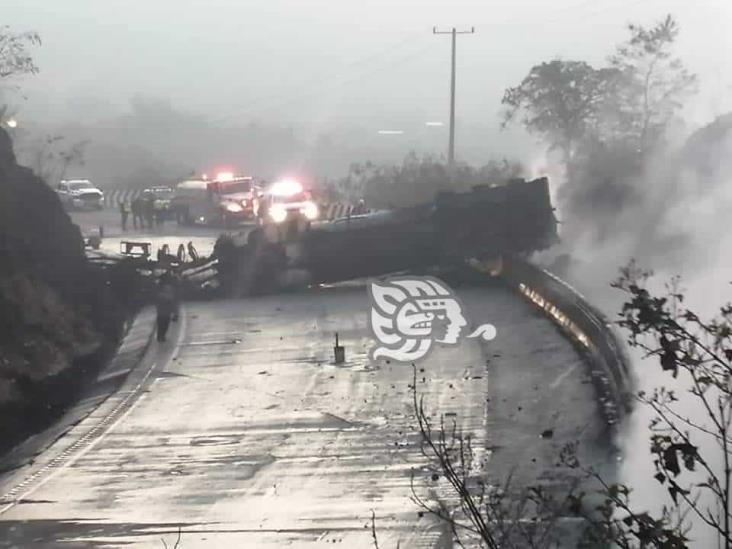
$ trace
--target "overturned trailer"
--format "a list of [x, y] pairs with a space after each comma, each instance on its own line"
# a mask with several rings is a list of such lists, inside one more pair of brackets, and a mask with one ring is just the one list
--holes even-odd
[[293, 264], [305, 268], [317, 282], [339, 280], [448, 263], [463, 262], [468, 258], [492, 258], [507, 252], [528, 252], [548, 248], [556, 239], [556, 222], [550, 202], [547, 178], [531, 181], [515, 180], [501, 186], [479, 186], [466, 193], [447, 192], [439, 194], [433, 203], [410, 208], [343, 219], [313, 227], [302, 235], [302, 254]]
[[421, 269], [435, 265], [458, 264], [472, 258], [482, 260], [496, 258], [506, 253], [522, 253], [545, 249], [557, 241], [557, 225], [550, 199], [547, 177], [528, 181], [517, 179], [500, 186], [477, 186], [467, 193], [443, 192], [431, 203], [408, 208], [337, 219], [331, 222], [281, 227], [276, 232], [257, 229], [248, 235], [246, 246], [237, 246], [234, 241], [221, 241], [218, 252], [223, 286], [239, 288], [238, 294], [271, 290], [290, 273], [297, 272], [303, 274], [297, 280], [318, 283], [332, 282], [399, 271]]

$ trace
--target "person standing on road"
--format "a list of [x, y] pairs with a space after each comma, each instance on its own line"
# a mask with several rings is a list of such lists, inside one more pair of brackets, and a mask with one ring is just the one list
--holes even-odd
[[154, 227], [155, 210], [154, 205], [154, 197], [151, 192], [143, 201], [143, 207], [145, 220], [147, 225], [150, 230]]
[[119, 208], [121, 219], [121, 227], [123, 232], [127, 232], [127, 224], [129, 213], [128, 203], [124, 200], [119, 200]]
[[142, 198], [137, 197], [131, 202], [131, 207], [133, 222], [133, 226], [135, 229], [139, 228], [144, 229], [144, 224], [142, 212], [143, 208]]
[[166, 272], [160, 279], [156, 298], [157, 328], [157, 342], [165, 342], [167, 333], [173, 315], [177, 313], [177, 308], [176, 289], [171, 274]]
[[154, 214], [155, 224], [157, 228], [163, 225], [163, 220], [164, 214], [162, 202], [158, 200], [153, 199]]
[[192, 242], [193, 241], [189, 241], [187, 245], [188, 254], [191, 260], [191, 261], [195, 263], [198, 259], [198, 255], [196, 250]]

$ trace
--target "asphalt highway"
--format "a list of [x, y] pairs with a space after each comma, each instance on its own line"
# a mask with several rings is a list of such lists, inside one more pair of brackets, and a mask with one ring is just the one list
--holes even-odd
[[[448, 532], [411, 500], [410, 478], [414, 473], [416, 492], [428, 501], [452, 496], [443, 479], [432, 480], [419, 450], [412, 400], [412, 367], [368, 359], [372, 341], [367, 330], [368, 297], [365, 287], [355, 284], [250, 299], [188, 304], [165, 344], [152, 344], [142, 363], [115, 395], [39, 456], [34, 463], [0, 476], [0, 547], [159, 547], [175, 545], [180, 531], [180, 548], [217, 547], [374, 547], [370, 518], [375, 513], [379, 547], [450, 547]], [[592, 385], [575, 350], [545, 318], [499, 283], [458, 289], [471, 325], [493, 322], [498, 332], [494, 341], [464, 340], [458, 347], [438, 348], [417, 366], [417, 390], [434, 422], [442, 415], [471, 437], [479, 459], [487, 462], [487, 476], [497, 481], [513, 471], [518, 482], [561, 484], [567, 476], [555, 466], [557, 452], [566, 441], [581, 439], [589, 456], [604, 456], [604, 429], [597, 413]], [[346, 364], [333, 364], [334, 332], [346, 348]]]
[[[133, 227], [131, 215], [128, 220], [127, 230], [122, 231], [120, 212], [113, 209], [95, 211], [72, 211], [68, 213], [80, 228], [83, 236], [98, 235], [101, 226], [104, 236], [101, 243], [100, 251], [106, 254], [118, 254], [120, 250], [120, 242], [127, 240], [138, 242], [151, 242], [153, 255], [162, 244], [167, 244], [174, 255], [180, 243], [186, 245], [190, 240], [200, 255], [209, 255], [213, 249], [216, 238], [224, 231], [215, 227], [197, 226], [180, 226], [173, 220], [167, 220], [159, 227], [153, 227], [137, 228]], [[239, 229], [247, 230], [248, 226], [243, 226]]]

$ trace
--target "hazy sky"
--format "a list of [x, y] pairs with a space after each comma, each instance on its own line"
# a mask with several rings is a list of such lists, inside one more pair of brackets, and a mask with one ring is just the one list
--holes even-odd
[[449, 85], [449, 36], [432, 36], [432, 26], [475, 26], [476, 34], [458, 39], [458, 117], [468, 125], [495, 128], [503, 89], [519, 82], [533, 64], [556, 57], [582, 59], [599, 65], [625, 35], [624, 24], [631, 21], [649, 24], [669, 12], [678, 18], [682, 31], [678, 49], [687, 65], [701, 76], [701, 92], [688, 114], [692, 122], [704, 122], [714, 114], [732, 109], [732, 3], [728, 0], [575, 0], [445, 1], [423, 0], [229, 0], [2, 0], [2, 22], [16, 30], [35, 29], [44, 41], [35, 54], [42, 73], [21, 83], [28, 98], [22, 106], [27, 116], [94, 118], [111, 110], [122, 111], [133, 94], [167, 98], [178, 108], [204, 113], [217, 121], [292, 122], [316, 132], [346, 123], [416, 132], [444, 130], [426, 130], [423, 122], [447, 120]]

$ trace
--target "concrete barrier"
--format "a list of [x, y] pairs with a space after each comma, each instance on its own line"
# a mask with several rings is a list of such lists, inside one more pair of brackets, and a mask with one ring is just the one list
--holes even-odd
[[105, 207], [114, 209], [118, 207], [119, 202], [123, 201], [130, 202], [141, 195], [143, 190], [138, 188], [136, 189], [112, 189], [104, 192], [104, 201]]
[[372, 210], [368, 209], [364, 209], [360, 211], [357, 211], [357, 205], [346, 203], [321, 203], [319, 206], [321, 214], [320, 219], [324, 221], [332, 221], [336, 219], [342, 218], [355, 215], [371, 213]]
[[539, 308], [571, 339], [588, 363], [593, 381], [598, 392], [600, 407], [607, 422], [610, 426], [617, 424], [630, 409], [632, 389], [634, 384], [629, 360], [624, 343], [612, 325], [601, 312], [591, 305], [583, 295], [568, 284], [551, 273], [521, 258], [514, 256], [504, 258], [501, 273], [502, 278], [525, 298]]

